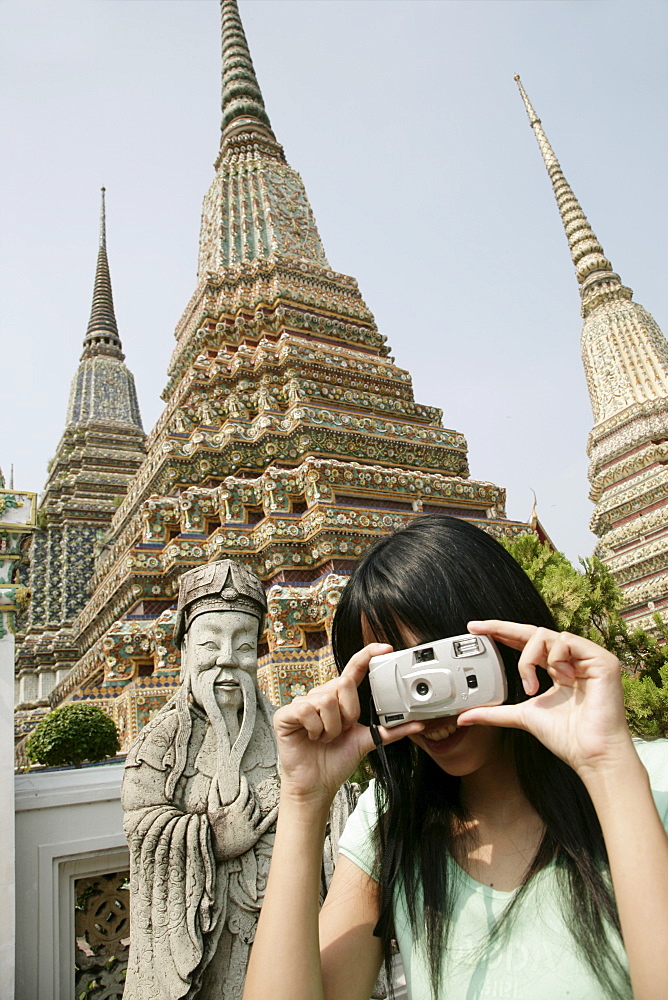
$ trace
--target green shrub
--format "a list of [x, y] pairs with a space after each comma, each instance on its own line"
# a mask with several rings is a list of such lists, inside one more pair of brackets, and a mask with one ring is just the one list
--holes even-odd
[[120, 748], [116, 727], [112, 719], [99, 706], [83, 703], [73, 703], [56, 709], [41, 720], [27, 741], [26, 752], [31, 761], [50, 766], [74, 765], [78, 767], [84, 761], [98, 761], [117, 754]]
[[658, 614], [653, 615], [653, 631], [631, 626], [621, 616], [624, 598], [608, 567], [595, 557], [580, 560], [581, 569], [574, 568], [565, 556], [542, 542], [533, 534], [501, 542], [531, 579], [554, 615], [558, 628], [589, 638], [613, 652], [619, 659], [623, 669], [622, 678], [628, 723], [632, 733], [645, 738], [668, 737], [668, 626]]
[[660, 684], [656, 684], [651, 676], [634, 677], [626, 673], [622, 674], [627, 719], [632, 733], [637, 736], [649, 739], [668, 736], [668, 666], [664, 666], [660, 673]]

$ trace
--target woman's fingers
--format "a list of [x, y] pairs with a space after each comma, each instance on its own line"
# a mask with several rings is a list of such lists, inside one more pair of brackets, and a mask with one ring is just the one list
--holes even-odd
[[496, 726], [497, 727], [527, 729], [523, 715], [522, 704], [468, 709], [459, 714], [456, 725], [464, 727], [471, 725]]
[[318, 713], [322, 722], [323, 730], [319, 738], [323, 742], [331, 742], [341, 734], [343, 726], [340, 707], [336, 688], [325, 687], [315, 690], [309, 700]]
[[522, 651], [521, 662], [533, 665], [549, 666], [568, 674], [579, 663], [605, 663], [609, 666], [616, 666], [614, 655], [589, 639], [567, 632], [560, 632], [537, 626], [496, 620], [470, 621], [467, 626], [471, 633], [487, 635], [514, 649]]
[[526, 693], [531, 696], [537, 693], [539, 689], [539, 684], [537, 673], [537, 666], [547, 667], [547, 662], [549, 647], [554, 638], [558, 637], [558, 633], [552, 632], [543, 628], [534, 627], [532, 632], [525, 644], [518, 662], [518, 670]]
[[487, 620], [483, 621], [468, 621], [467, 628], [473, 634], [484, 634], [516, 650], [522, 650], [537, 628], [536, 626], [497, 620]]
[[557, 635], [556, 639], [552, 642], [547, 653], [547, 669], [555, 679], [567, 681], [574, 679], [576, 674], [575, 661], [581, 661], [585, 654], [591, 652], [584, 644], [588, 641], [564, 632]]
[[525, 690], [528, 695], [535, 695], [540, 687], [536, 671], [539, 666], [545, 668], [553, 680], [563, 683], [571, 683], [576, 674], [574, 661], [580, 659], [585, 652], [589, 652], [589, 640], [537, 626], [494, 620], [487, 621], [472, 621], [467, 624], [473, 634], [485, 634], [521, 652], [518, 664], [518, 669]]
[[348, 729], [358, 721], [360, 710], [357, 688], [351, 675], [346, 678], [342, 676], [310, 691], [305, 697], [296, 699], [276, 714], [275, 722], [281, 732], [293, 732], [301, 728], [305, 729], [310, 739], [330, 742], [338, 737], [344, 729]]
[[378, 726], [377, 729], [382, 741], [383, 745], [388, 745], [401, 739], [407, 736], [414, 735], [423, 731], [425, 727], [425, 722], [415, 720], [409, 723], [405, 723], [400, 726], [389, 728]]
[[[381, 726], [377, 726], [377, 731], [383, 745], [389, 745], [405, 737], [420, 733], [425, 727], [424, 722], [415, 720], [396, 727], [388, 728]], [[370, 728], [361, 725], [357, 727], [359, 730], [359, 741], [360, 751], [363, 757], [377, 748], [373, 739]]]
[[[361, 751], [365, 754], [375, 748], [370, 729], [357, 725], [360, 713], [358, 685], [367, 673], [370, 657], [391, 652], [393, 648], [389, 644], [373, 643], [353, 655], [339, 677], [320, 687], [315, 688], [304, 697], [295, 699], [291, 704], [280, 709], [274, 717], [274, 725], [278, 735], [289, 735], [303, 729], [311, 741], [330, 743], [334, 741], [344, 732], [357, 726]], [[390, 744], [406, 736], [420, 732], [425, 727], [422, 722], [415, 721], [393, 728], [377, 727], [383, 744]]]
[[352, 679], [357, 688], [368, 672], [369, 664], [370, 659], [374, 656], [386, 654], [392, 652], [393, 647], [388, 644], [380, 643], [371, 643], [366, 646], [353, 655], [342, 672], [341, 677]]
[[278, 711], [274, 717], [274, 724], [278, 735], [288, 735], [303, 729], [311, 740], [318, 740], [323, 733], [324, 725], [317, 709], [306, 697], [296, 699], [288, 706]]
[[387, 644], [371, 643], [353, 655], [339, 677], [311, 691], [303, 698], [299, 698], [278, 712], [275, 721], [277, 731], [290, 732], [303, 728], [311, 739], [329, 743], [334, 740], [345, 730], [349, 729], [356, 724], [360, 713], [359, 699], [357, 689], [359, 684], [367, 673], [369, 662], [372, 656], [391, 652], [392, 647]]
[[344, 729], [349, 728], [358, 721], [360, 713], [360, 705], [357, 687], [352, 677], [346, 677], [342, 675], [338, 680], [334, 682], [337, 686], [337, 694], [342, 725]]

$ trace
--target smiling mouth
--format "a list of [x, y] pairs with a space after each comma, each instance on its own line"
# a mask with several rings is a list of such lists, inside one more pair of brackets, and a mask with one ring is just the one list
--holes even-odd
[[458, 730], [457, 721], [456, 717], [451, 717], [447, 719], [435, 720], [436, 724], [423, 731], [420, 735], [428, 742], [440, 742], [455, 734]]

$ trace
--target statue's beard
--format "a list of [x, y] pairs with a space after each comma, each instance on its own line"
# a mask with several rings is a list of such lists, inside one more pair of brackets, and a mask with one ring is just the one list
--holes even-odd
[[238, 734], [232, 745], [226, 720], [216, 697], [215, 683], [220, 671], [209, 669], [198, 676], [198, 692], [201, 704], [214, 731], [218, 750], [218, 784], [222, 805], [228, 804], [239, 795], [241, 762], [248, 745], [255, 725], [257, 713], [257, 696], [254, 680], [247, 672], [239, 670], [236, 675], [241, 689], [243, 700], [243, 711]]

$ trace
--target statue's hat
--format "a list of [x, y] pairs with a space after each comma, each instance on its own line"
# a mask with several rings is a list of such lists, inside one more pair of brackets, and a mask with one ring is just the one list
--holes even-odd
[[263, 585], [255, 573], [245, 566], [228, 559], [222, 559], [195, 568], [183, 574], [180, 579], [178, 604], [174, 632], [175, 644], [179, 645], [195, 617], [203, 613], [219, 611], [239, 611], [253, 615], [258, 618], [260, 631], [267, 608], [267, 603]]

